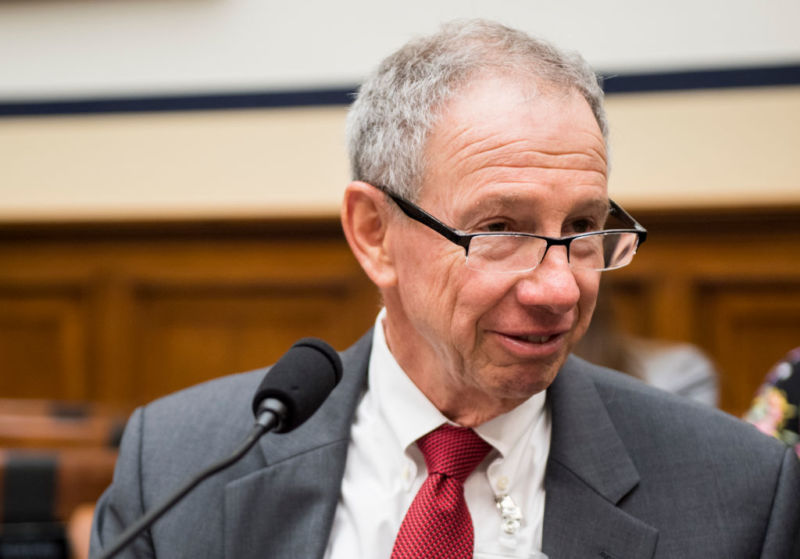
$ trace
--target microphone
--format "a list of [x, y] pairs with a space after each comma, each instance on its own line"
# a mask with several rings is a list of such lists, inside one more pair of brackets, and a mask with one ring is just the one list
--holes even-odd
[[289, 432], [307, 420], [324, 401], [339, 381], [342, 374], [341, 361], [336, 351], [323, 341], [313, 338], [305, 338], [296, 342], [288, 352], [272, 367], [262, 381], [253, 399], [252, 408], [258, 422], [271, 420], [270, 414], [276, 416], [277, 424], [274, 431], [278, 433]]
[[319, 408], [341, 379], [342, 371], [341, 361], [336, 351], [323, 341], [315, 338], [305, 338], [296, 342], [269, 370], [259, 386], [253, 399], [252, 407], [256, 420], [253, 429], [237, 450], [228, 457], [210, 466], [195, 476], [159, 506], [147, 513], [125, 531], [111, 547], [97, 559], [110, 559], [132, 542], [135, 538], [175, 505], [200, 483], [212, 475], [228, 467], [241, 459], [260, 438], [268, 432], [286, 433], [296, 428], [308, 419]]

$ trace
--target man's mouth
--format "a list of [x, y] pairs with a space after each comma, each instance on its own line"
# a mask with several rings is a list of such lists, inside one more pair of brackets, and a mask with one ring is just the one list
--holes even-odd
[[556, 335], [541, 336], [533, 335], [521, 335], [519, 336], [515, 335], [510, 336], [510, 337], [530, 343], [538, 344], [542, 344], [546, 343], [556, 337]]
[[528, 333], [505, 331], [500, 330], [493, 332], [497, 335], [496, 339], [505, 352], [522, 359], [533, 358], [540, 358], [549, 356], [563, 349], [566, 338], [567, 331], [553, 331], [550, 333]]

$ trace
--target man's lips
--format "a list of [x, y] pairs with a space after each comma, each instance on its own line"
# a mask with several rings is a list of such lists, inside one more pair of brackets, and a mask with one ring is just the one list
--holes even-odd
[[520, 335], [510, 334], [503, 334], [503, 335], [520, 340], [525, 342], [538, 344], [542, 344], [547, 342], [561, 334], [556, 334], [536, 335], [530, 334], [526, 335], [524, 334]]
[[559, 330], [533, 333], [525, 332], [496, 330], [495, 333], [506, 350], [516, 354], [533, 356], [550, 353], [559, 349], [566, 337], [568, 330]]
[[555, 327], [543, 328], [516, 329], [514, 328], [497, 328], [493, 330], [496, 334], [507, 337], [512, 338], [531, 343], [545, 343], [553, 339], [564, 335], [572, 329], [568, 326], [553, 326]]

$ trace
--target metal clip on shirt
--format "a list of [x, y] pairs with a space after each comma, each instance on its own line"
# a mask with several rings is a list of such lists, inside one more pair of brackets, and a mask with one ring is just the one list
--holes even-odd
[[496, 497], [496, 505], [501, 517], [502, 529], [505, 534], [512, 536], [517, 532], [523, 519], [522, 513], [520, 509], [508, 494], [504, 494]]

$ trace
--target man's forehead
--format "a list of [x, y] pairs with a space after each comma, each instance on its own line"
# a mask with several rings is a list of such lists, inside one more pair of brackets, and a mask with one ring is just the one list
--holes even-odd
[[[539, 91], [542, 95], [531, 97], [532, 89], [523, 87], [512, 77], [476, 81], [451, 100], [432, 130], [425, 149], [425, 164], [420, 201], [427, 199], [440, 208], [456, 211], [482, 212], [489, 209], [508, 212], [526, 200], [527, 212], [536, 208], [529, 202], [537, 197], [556, 195], [568, 206], [570, 199], [596, 200], [595, 206], [607, 206], [605, 148], [601, 130], [586, 100], [577, 91], [570, 94]], [[550, 187], [558, 184], [558, 192], [552, 192]]]
[[605, 153], [605, 143], [601, 129], [591, 108], [585, 98], [576, 90], [519, 81], [513, 76], [500, 76], [490, 80], [485, 77], [475, 80], [452, 96], [443, 106], [431, 129], [426, 147], [430, 148], [437, 143], [430, 140], [438, 136], [445, 141], [436, 145], [437, 149], [446, 148], [450, 142], [473, 141], [485, 144], [488, 149], [494, 149], [493, 142], [502, 145], [509, 138], [520, 121], [530, 123], [527, 138], [515, 138], [559, 144], [572, 141], [575, 135], [590, 135], [596, 138], [596, 150]]
[[507, 113], [518, 114], [525, 111], [545, 112], [557, 107], [563, 109], [565, 105], [585, 105], [589, 109], [589, 104], [579, 90], [574, 87], [548, 81], [531, 74], [524, 75], [517, 72], [506, 72], [498, 70], [486, 70], [472, 75], [469, 79], [454, 89], [440, 107], [440, 118], [450, 112], [460, 110], [465, 103], [473, 107], [480, 107], [480, 113], [500, 114]]
[[[539, 212], [553, 210], [552, 199], [544, 200], [537, 196], [531, 196], [523, 187], [511, 191], [479, 194], [471, 197], [463, 197], [464, 207], [461, 214], [466, 218], [476, 217], [490, 213], [502, 212], [511, 214], [522, 213], [535, 214]], [[609, 212], [610, 204], [609, 199], [603, 195], [588, 192], [584, 195], [559, 197], [559, 208], [565, 213], [585, 213], [593, 215], [603, 215]]]

